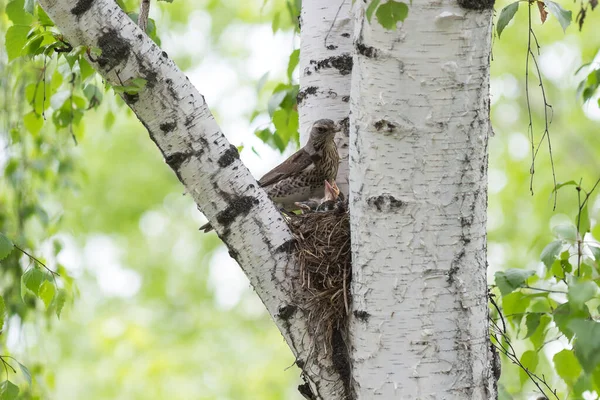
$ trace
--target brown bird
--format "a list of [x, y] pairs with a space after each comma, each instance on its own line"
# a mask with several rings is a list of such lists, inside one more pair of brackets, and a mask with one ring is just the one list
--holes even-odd
[[[339, 164], [339, 157], [334, 140], [335, 133], [340, 131], [341, 127], [329, 119], [319, 119], [312, 126], [308, 141], [305, 146], [300, 149], [283, 162], [263, 176], [257, 183], [266, 190], [269, 197], [279, 206], [285, 210], [290, 211], [298, 209], [295, 203], [305, 201], [314, 198], [322, 198], [324, 194], [323, 181], [332, 181], [336, 178]], [[207, 232], [213, 229], [209, 223], [199, 228]]]

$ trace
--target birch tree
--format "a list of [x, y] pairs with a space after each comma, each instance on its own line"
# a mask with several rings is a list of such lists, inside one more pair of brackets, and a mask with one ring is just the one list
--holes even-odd
[[389, 2], [379, 7], [394, 4], [398, 20], [408, 12], [410, 16], [395, 30], [396, 20], [375, 12], [381, 24], [368, 23], [367, 6], [361, 2], [354, 15], [354, 67], [352, 81], [350, 133], [350, 176], [351, 230], [353, 250], [353, 316], [350, 327], [353, 367], [353, 387], [357, 398], [484, 399], [495, 397], [487, 323], [486, 244], [487, 170], [487, 144], [490, 131], [489, 110], [489, 62], [491, 34], [491, 4], [482, 2], [460, 5], [452, 0], [422, 6]]
[[[349, 2], [306, 0], [302, 16], [301, 87], [299, 101], [301, 132], [319, 116], [349, 122], [338, 146], [343, 157], [350, 136], [349, 168], [342, 165], [341, 186], [349, 185], [353, 262], [350, 358], [353, 375], [345, 378], [338, 374], [324, 354], [303, 373], [308, 383], [300, 390], [308, 398], [328, 399], [357, 398], [494, 398], [495, 392], [487, 330], [487, 297], [485, 275], [485, 224], [488, 120], [488, 94], [491, 3], [445, 1], [424, 7], [391, 1], [366, 3], [358, 1], [352, 14]], [[106, 0], [88, 1], [43, 0], [39, 1], [71, 46], [84, 46], [87, 60], [118, 92], [136, 114], [170, 166], [226, 244], [232, 257], [240, 264], [297, 358], [296, 365], [304, 367], [310, 348], [305, 321], [296, 308], [289, 280], [293, 278], [292, 236], [282, 217], [239, 159], [237, 150], [226, 141], [202, 96], [162, 50], [145, 35], [116, 3]]]

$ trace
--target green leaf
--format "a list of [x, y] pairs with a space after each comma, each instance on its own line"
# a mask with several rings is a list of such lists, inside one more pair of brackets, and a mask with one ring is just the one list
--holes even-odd
[[531, 312], [527, 314], [525, 322], [526, 323], [527, 331], [525, 338], [526, 339], [532, 336], [533, 335], [540, 324], [541, 317], [545, 314], [543, 313], [533, 313]]
[[561, 188], [567, 186], [572, 186], [570, 185], [576, 186], [579, 184], [573, 180], [562, 183], [558, 184], [557, 184], [553, 190], [553, 192], [555, 192]]
[[583, 237], [585, 233], [590, 231], [590, 220], [588, 210], [588, 203], [587, 201], [578, 216], [576, 220], [579, 230], [578, 230], [581, 237]]
[[27, 13], [32, 14], [34, 13], [35, 0], [25, 0], [24, 7], [24, 9]]
[[571, 385], [581, 374], [582, 368], [572, 351], [567, 349], [563, 349], [563, 350], [555, 354], [553, 358], [555, 369], [558, 374], [567, 384]]
[[[521, 364], [530, 371], [535, 371], [538, 365], [539, 361], [538, 352], [533, 350], [529, 350], [524, 352], [520, 359]], [[527, 381], [530, 377], [522, 370], [520, 370], [519, 373], [521, 384]]]
[[272, 32], [275, 33], [278, 31], [280, 23], [281, 16], [279, 12], [278, 12], [274, 14], [272, 21]]
[[547, 268], [551, 268], [552, 265], [557, 258], [560, 253], [563, 244], [562, 240], [556, 240], [547, 245], [543, 250], [541, 254], [541, 260]]
[[104, 118], [104, 127], [106, 130], [110, 130], [114, 124], [115, 120], [115, 116], [113, 112], [111, 111], [107, 111]]
[[510, 4], [502, 9], [499, 16], [497, 24], [497, 32], [499, 38], [502, 32], [511, 20], [512, 20], [518, 9], [519, 4], [517, 0], [516, 2]]
[[45, 88], [47, 89], [49, 85], [45, 85], [41, 81], [39, 84], [35, 83], [32, 83], [27, 86], [25, 90], [26, 97], [28, 101], [33, 107], [35, 112], [41, 115], [43, 111], [49, 107], [50, 103], [45, 97], [44, 92]]
[[14, 246], [11, 240], [6, 237], [5, 235], [0, 232], [0, 261], [7, 257], [12, 251], [14, 247]]
[[39, 290], [39, 295], [40, 299], [44, 302], [47, 310], [51, 304], [55, 294], [55, 287], [53, 283], [47, 280], [46, 280], [40, 285]]
[[535, 330], [532, 335], [528, 334], [528, 338], [531, 342], [533, 344], [533, 348], [536, 349], [540, 348], [544, 342], [546, 337], [546, 329], [552, 320], [551, 316], [547, 314], [542, 314], [538, 327]]
[[90, 107], [98, 107], [102, 101], [103, 97], [102, 91], [96, 86], [91, 84], [85, 86], [83, 90], [84, 94], [88, 101]]
[[25, 378], [30, 386], [32, 385], [32, 377], [30, 372], [26, 366], [20, 363], [18, 363], [21, 371], [25, 377]]
[[588, 247], [594, 257], [595, 260], [597, 264], [600, 264], [600, 247], [592, 246], [593, 245], [588, 245]]
[[95, 71], [91, 66], [86, 59], [82, 58], [81, 57], [78, 61], [80, 68], [81, 77], [82, 81], [84, 81], [89, 77], [95, 74]]
[[561, 5], [552, 1], [546, 0], [545, 3], [549, 13], [556, 17], [564, 31], [570, 24], [572, 20], [572, 12], [564, 10]]
[[585, 303], [590, 300], [596, 295], [598, 287], [594, 282], [589, 281], [585, 282], [573, 282], [569, 285], [568, 292], [567, 296], [568, 300], [572, 307], [579, 309], [585, 308]]
[[5, 318], [5, 304], [4, 300], [2, 296], [0, 296], [0, 333], [3, 329]]
[[67, 298], [67, 292], [63, 289], [59, 289], [56, 296], [55, 300], [56, 314], [59, 319]]
[[292, 80], [292, 76], [293, 72], [298, 64], [299, 60], [299, 55], [300, 51], [299, 49], [295, 49], [291, 54], [289, 60], [287, 69], [287, 73], [288, 79]]
[[501, 292], [502, 296], [504, 296], [512, 292], [517, 288], [525, 286], [526, 282], [528, 278], [535, 274], [535, 271], [526, 270], [520, 269], [509, 269], [505, 271], [500, 271], [496, 272], [495, 277], [495, 282]]
[[269, 73], [269, 71], [268, 71], [264, 73], [258, 81], [256, 87], [257, 94], [258, 93], [262, 92], [261, 91], [268, 79]]
[[12, 25], [6, 32], [6, 36], [5, 45], [9, 62], [16, 58], [20, 57], [23, 48], [27, 41], [27, 34], [30, 30], [30, 26], [26, 25]]
[[44, 279], [44, 274], [37, 268], [35, 267], [28, 270], [23, 274], [21, 279], [27, 289], [37, 296], [38, 296], [41, 283]]
[[513, 315], [513, 317], [507, 320], [515, 326], [519, 326], [521, 321], [523, 317], [523, 313], [527, 310], [531, 302], [531, 297], [525, 296], [522, 292], [518, 291], [502, 297], [502, 308], [506, 316], [507, 315]]
[[371, 22], [372, 16], [375, 11], [380, 3], [381, 0], [372, 0], [368, 6], [366, 10], [366, 16], [369, 23]]
[[19, 389], [18, 386], [7, 380], [6, 380], [0, 384], [0, 400], [13, 400], [17, 399], [19, 393]]
[[42, 127], [44, 122], [42, 117], [33, 111], [27, 113], [23, 118], [23, 122], [26, 129], [35, 136], [38, 134]]
[[402, 22], [407, 17], [409, 9], [407, 4], [402, 2], [398, 2], [393, 0], [388, 0], [388, 2], [383, 4], [378, 7], [375, 14], [376, 14], [379, 23], [385, 28], [389, 30], [395, 30], [397, 22]]
[[577, 230], [575, 225], [569, 224], [561, 224], [554, 227], [553, 230], [557, 237], [569, 241], [574, 242], [577, 238]]
[[575, 333], [576, 337], [573, 347], [575, 355], [583, 368], [588, 373], [590, 373], [600, 365], [600, 323], [589, 320], [574, 320], [569, 323], [569, 328]]
[[579, 309], [576, 307], [572, 307], [569, 302], [567, 302], [560, 305], [555, 309], [553, 313], [554, 321], [559, 330], [570, 340], [573, 337], [574, 333], [570, 326], [570, 323], [575, 320], [586, 320], [591, 318], [588, 308]]
[[287, 94], [287, 91], [276, 91], [278, 92], [274, 92], [268, 101], [267, 107], [268, 109], [269, 115], [272, 116], [275, 111], [279, 106]]
[[36, 10], [40, 24], [43, 26], [54, 26], [54, 24], [45, 11], [39, 5], [36, 5]]
[[24, 0], [13, 0], [7, 4], [5, 11], [8, 18], [12, 21], [14, 25], [29, 25], [32, 23], [33, 19], [32, 15], [27, 13], [24, 7]]

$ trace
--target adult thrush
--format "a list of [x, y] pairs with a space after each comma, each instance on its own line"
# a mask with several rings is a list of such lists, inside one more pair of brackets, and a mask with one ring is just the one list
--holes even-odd
[[[267, 173], [258, 181], [259, 185], [265, 189], [269, 197], [280, 207], [288, 211], [292, 211], [298, 209], [295, 203], [305, 201], [314, 198], [322, 198], [324, 194], [324, 180], [332, 182], [336, 178], [339, 164], [339, 157], [334, 140], [335, 133], [340, 131], [340, 127], [330, 119], [319, 119], [312, 126], [308, 141], [305, 146], [300, 149], [283, 162]], [[205, 232], [212, 230], [212, 226], [208, 223], [199, 228]]]

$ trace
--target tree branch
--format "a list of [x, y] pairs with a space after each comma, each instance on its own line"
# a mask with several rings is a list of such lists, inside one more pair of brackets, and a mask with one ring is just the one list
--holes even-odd
[[[111, 85], [124, 86], [134, 78], [146, 79], [146, 86], [137, 94], [122, 93], [122, 97], [142, 123], [170, 166], [227, 246], [230, 254], [241, 266], [297, 358], [297, 365], [302, 366], [311, 348], [303, 319], [293, 304], [291, 283], [296, 272], [291, 252], [293, 240], [290, 231], [281, 215], [240, 159], [236, 148], [228, 143], [211, 113], [203, 97], [169, 58], [112, 0], [80, 0], [75, 3], [69, 0], [39, 0], [40, 4], [73, 46], [81, 45], [101, 49], [101, 56], [87, 59]], [[313, 365], [304, 371], [316, 396], [321, 397], [319, 393], [319, 367]]]

